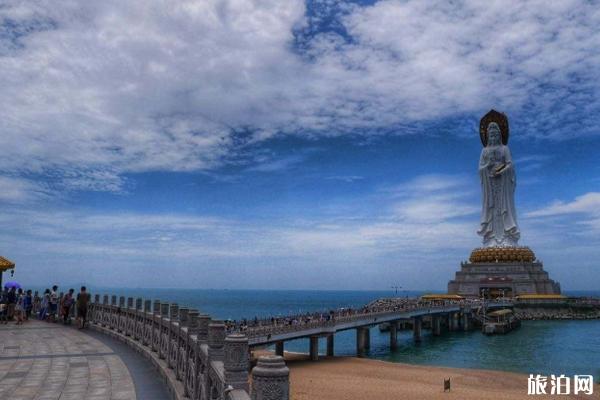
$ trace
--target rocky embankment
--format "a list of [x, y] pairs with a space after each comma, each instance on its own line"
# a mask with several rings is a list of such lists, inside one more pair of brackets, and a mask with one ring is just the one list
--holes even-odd
[[596, 319], [600, 319], [600, 307], [571, 307], [567, 306], [561, 307], [529, 307], [515, 307], [514, 310], [516, 317], [522, 320], [573, 320]]

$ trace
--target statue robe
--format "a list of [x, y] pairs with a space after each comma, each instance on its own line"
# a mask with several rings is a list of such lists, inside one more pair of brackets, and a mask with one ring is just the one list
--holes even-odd
[[[504, 145], [488, 146], [482, 149], [479, 165], [479, 173], [481, 181], [483, 200], [482, 204], [481, 225], [478, 234], [482, 236], [484, 246], [517, 246], [520, 234], [516, 220], [516, 214], [514, 202], [514, 193], [516, 185], [516, 177], [509, 148]], [[493, 176], [494, 170], [501, 165], [506, 165], [498, 176]]]

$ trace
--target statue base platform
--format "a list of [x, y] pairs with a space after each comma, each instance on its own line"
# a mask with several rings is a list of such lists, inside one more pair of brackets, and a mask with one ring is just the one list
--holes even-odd
[[547, 272], [543, 268], [542, 261], [536, 260], [533, 251], [526, 247], [505, 247], [501, 248], [492, 247], [488, 248], [476, 249], [471, 253], [470, 261], [461, 263], [461, 269], [457, 272], [454, 280], [448, 282], [448, 293], [469, 297], [511, 297], [528, 294], [561, 294], [560, 284], [550, 279]]

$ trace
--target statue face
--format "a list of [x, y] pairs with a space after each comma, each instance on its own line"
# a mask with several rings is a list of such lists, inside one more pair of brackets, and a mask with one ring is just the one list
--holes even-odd
[[488, 146], [493, 146], [500, 145], [501, 141], [501, 133], [498, 125], [494, 122], [493, 122], [488, 125], [487, 133], [488, 139]]

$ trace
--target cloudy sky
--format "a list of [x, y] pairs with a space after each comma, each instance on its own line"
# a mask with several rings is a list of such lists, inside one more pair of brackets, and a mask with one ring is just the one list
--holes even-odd
[[523, 244], [531, 246], [552, 276], [566, 289], [600, 289], [600, 7], [594, 1], [335, 1], [331, 0], [77, 1], [6, 1], [0, 3], [0, 255], [17, 262], [16, 279], [44, 286], [52, 282], [137, 287], [386, 289], [395, 284], [411, 289], [442, 289], [479, 241], [477, 234], [481, 194], [476, 170], [481, 146], [477, 133], [479, 118], [492, 107], [507, 113], [511, 123], [510, 145], [518, 175], [516, 201]]

